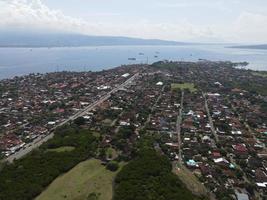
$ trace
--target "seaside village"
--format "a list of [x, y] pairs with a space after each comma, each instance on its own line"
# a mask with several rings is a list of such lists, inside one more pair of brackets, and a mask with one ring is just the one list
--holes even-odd
[[260, 199], [266, 198], [267, 190], [267, 112], [262, 111], [262, 103], [267, 101], [266, 97], [235, 87], [229, 86], [228, 81], [255, 78], [247, 71], [240, 76], [238, 70], [229, 67], [229, 63], [221, 62], [210, 62], [206, 61], [193, 64], [184, 62], [175, 63], [178, 67], [174, 68], [170, 67], [141, 66], [137, 65], [120, 67], [107, 71], [79, 73], [69, 72], [42, 74], [34, 74], [0, 81], [1, 90], [0, 111], [1, 138], [0, 143], [3, 158], [17, 153], [28, 144], [32, 144], [49, 134], [59, 125], [73, 115], [95, 102], [108, 93], [122, 84], [135, 74], [139, 74], [131, 83], [120, 88], [97, 106], [83, 115], [87, 127], [104, 133], [101, 145], [105, 148], [113, 148], [121, 156], [131, 159], [136, 142], [145, 134], [154, 137], [154, 147], [159, 153], [167, 155], [173, 161], [173, 170], [188, 187], [192, 187], [193, 192], [202, 193], [214, 199], [222, 199], [225, 195], [237, 200]]

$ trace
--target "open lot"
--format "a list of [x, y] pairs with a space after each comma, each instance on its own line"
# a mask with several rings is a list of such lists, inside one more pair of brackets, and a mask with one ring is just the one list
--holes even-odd
[[190, 92], [194, 92], [198, 90], [196, 89], [194, 84], [192, 83], [184, 83], [182, 84], [174, 83], [172, 84], [171, 85], [171, 89], [174, 90], [181, 89], [179, 90], [184, 90], [188, 89]]
[[86, 161], [82, 162], [76, 166], [71, 170], [65, 174], [59, 177], [52, 182], [45, 191], [44, 191], [34, 200], [87, 200], [88, 195], [94, 193], [98, 195], [98, 200], [112, 200], [112, 181], [116, 174], [116, 172], [107, 171], [105, 167], [101, 165], [101, 161], [95, 159], [91, 159]]

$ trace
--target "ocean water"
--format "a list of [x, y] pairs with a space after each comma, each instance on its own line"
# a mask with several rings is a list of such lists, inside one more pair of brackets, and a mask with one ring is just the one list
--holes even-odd
[[[250, 63], [248, 68], [256, 70], [267, 70], [267, 50], [239, 49], [226, 48], [222, 45], [189, 45], [185, 46], [112, 46], [90, 47], [75, 47], [53, 48], [0, 48], [0, 79], [10, 78], [31, 73], [43, 73], [67, 70], [65, 71], [97, 71], [110, 68], [124, 64], [145, 63], [152, 63], [159, 60], [190, 61], [196, 61], [199, 59], [206, 59], [216, 61], [223, 61], [227, 60], [232, 61], [246, 61]], [[136, 58], [136, 60], [128, 60], [128, 58]]]

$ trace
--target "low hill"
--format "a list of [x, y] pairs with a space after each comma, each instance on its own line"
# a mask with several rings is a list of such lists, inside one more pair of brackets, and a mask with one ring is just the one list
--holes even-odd
[[67, 47], [90, 46], [103, 46], [126, 45], [184, 45], [190, 43], [185, 43], [173, 41], [169, 41], [153, 39], [145, 39], [125, 37], [113, 36], [91, 36], [78, 34], [62, 33], [46, 33], [38, 32], [4, 31], [0, 31], [0, 47]]
[[236, 46], [232, 46], [229, 48], [233, 48], [248, 49], [258, 49], [267, 50], [267, 44], [263, 44], [259, 45], [246, 45]]

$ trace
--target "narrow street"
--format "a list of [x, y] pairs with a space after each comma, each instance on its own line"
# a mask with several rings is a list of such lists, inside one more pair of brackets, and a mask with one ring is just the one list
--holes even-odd
[[177, 117], [176, 128], [178, 142], [179, 150], [179, 162], [181, 166], [182, 164], [182, 156], [181, 143], [182, 145], [181, 138], [181, 125], [182, 119], [183, 107], [184, 95], [184, 91], [182, 91], [181, 94], [181, 101], [180, 106], [179, 113]]
[[166, 86], [167, 85], [164, 85], [161, 90], [160, 94], [157, 99], [153, 106], [152, 105], [151, 111], [143, 127], [147, 127], [146, 126], [150, 121], [151, 117], [151, 113], [153, 113], [154, 109], [155, 111], [156, 106], [161, 98], [162, 98], [162, 94]]
[[206, 94], [202, 93], [203, 96], [205, 101], [205, 106], [209, 121], [209, 122], [213, 136], [214, 136], [216, 143], [220, 142], [219, 141], [218, 136], [215, 129], [212, 118], [210, 114], [210, 109], [209, 111], [208, 103], [206, 98]]

